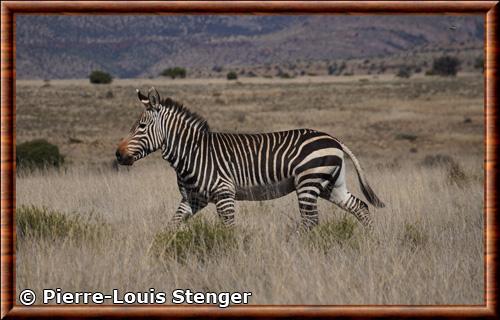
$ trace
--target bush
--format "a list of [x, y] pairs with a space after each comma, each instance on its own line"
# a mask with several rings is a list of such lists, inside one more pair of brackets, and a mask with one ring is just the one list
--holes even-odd
[[233, 71], [231, 71], [227, 73], [227, 80], [236, 80], [238, 77], [237, 73]]
[[429, 155], [424, 158], [421, 163], [424, 167], [432, 168], [445, 167], [450, 166], [456, 164], [455, 160], [450, 156], [449, 155], [441, 154], [437, 154], [435, 155]]
[[93, 71], [92, 71], [89, 77], [90, 82], [94, 84], [108, 84], [112, 82], [112, 76], [109, 74], [105, 72], [97, 70]]
[[156, 258], [171, 258], [183, 263], [189, 255], [194, 255], [201, 261], [205, 261], [206, 257], [219, 253], [223, 253], [229, 249], [235, 248], [237, 244], [235, 230], [226, 227], [220, 223], [211, 223], [199, 218], [193, 218], [187, 226], [187, 228], [176, 231], [172, 230], [168, 230], [159, 233], [155, 236], [151, 247], [151, 251]]
[[474, 66], [475, 69], [480, 69], [483, 73], [484, 71], [484, 57], [482, 56], [480, 56], [475, 59]]
[[286, 72], [281, 71], [276, 75], [279, 77], [285, 79], [289, 79], [293, 78], [293, 76]]
[[175, 67], [173, 68], [169, 68], [162, 71], [160, 75], [162, 76], [171, 77], [172, 79], [179, 78], [185, 78], [186, 76], [186, 70], [183, 68], [179, 67]]
[[329, 66], [328, 67], [328, 75], [338, 75], [339, 68], [338, 67], [336, 63], [333, 64]]
[[59, 240], [65, 238], [84, 240], [89, 240], [96, 239], [103, 235], [104, 228], [102, 230], [103, 223], [93, 224], [86, 220], [79, 214], [69, 215], [64, 214], [58, 211], [41, 208], [34, 206], [22, 206], [16, 209], [16, 230], [18, 239], [22, 240], [29, 237], [36, 238], [40, 238], [52, 240]]
[[449, 56], [444, 56], [434, 60], [432, 69], [429, 74], [433, 75], [450, 76], [454, 76], [457, 74], [459, 66], [460, 66], [460, 62], [457, 58]]
[[357, 222], [350, 217], [345, 217], [340, 220], [334, 220], [322, 223], [309, 232], [305, 233], [308, 242], [312, 247], [317, 248], [326, 253], [334, 246], [343, 246], [347, 245], [353, 248], [357, 248], [358, 243], [354, 240], [354, 232], [357, 226]]
[[64, 162], [64, 156], [61, 155], [57, 146], [50, 143], [43, 139], [38, 139], [36, 140], [30, 141], [19, 144], [16, 148], [16, 165], [18, 169], [34, 169], [36, 168], [41, 169], [49, 167], [60, 167]]
[[447, 155], [439, 154], [434, 155], [430, 155], [425, 157], [421, 163], [422, 166], [430, 168], [444, 168], [447, 172], [447, 177], [448, 183], [452, 184], [456, 184], [458, 186], [464, 186], [469, 180], [466, 174], [462, 168], [451, 156]]
[[416, 140], [418, 137], [417, 135], [410, 133], [397, 133], [395, 137], [396, 140], [407, 140], [412, 142]]
[[216, 65], [212, 67], [212, 71], [219, 73], [223, 71], [223, 67], [221, 66]]
[[402, 67], [401, 66], [396, 74], [397, 77], [404, 78], [410, 78], [411, 76], [411, 71], [409, 67], [405, 66]]

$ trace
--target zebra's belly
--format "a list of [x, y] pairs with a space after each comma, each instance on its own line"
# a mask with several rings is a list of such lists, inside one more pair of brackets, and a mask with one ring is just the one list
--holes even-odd
[[295, 190], [293, 178], [289, 178], [281, 181], [277, 183], [261, 186], [245, 187], [236, 187], [236, 200], [243, 200], [254, 201], [275, 199], [286, 195]]

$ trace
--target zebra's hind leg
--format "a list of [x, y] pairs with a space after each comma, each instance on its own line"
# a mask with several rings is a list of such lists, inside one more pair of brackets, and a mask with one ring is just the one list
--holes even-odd
[[329, 194], [321, 194], [321, 197], [336, 204], [341, 208], [352, 214], [369, 230], [373, 230], [373, 222], [369, 211], [368, 206], [365, 202], [353, 195], [346, 189], [345, 185], [333, 188]]
[[297, 189], [297, 195], [299, 204], [299, 208], [301, 215], [302, 223], [302, 227], [309, 230], [318, 225], [319, 221], [319, 216], [317, 206], [317, 200], [320, 192], [317, 187], [308, 186], [304, 186]]

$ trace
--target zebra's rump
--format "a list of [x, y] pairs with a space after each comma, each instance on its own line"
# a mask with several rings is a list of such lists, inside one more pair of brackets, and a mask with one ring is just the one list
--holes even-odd
[[269, 200], [278, 198], [286, 195], [295, 190], [295, 187], [293, 178], [288, 178], [273, 184], [269, 184], [261, 186], [245, 187], [236, 187], [236, 200], [246, 200], [250, 201]]

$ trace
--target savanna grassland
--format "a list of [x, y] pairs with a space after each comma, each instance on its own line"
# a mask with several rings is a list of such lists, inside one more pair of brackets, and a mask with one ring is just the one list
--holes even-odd
[[[483, 133], [483, 77], [479, 74], [461, 74], [457, 77], [417, 76], [403, 80], [390, 75], [371, 76], [307, 77], [288, 79], [243, 78], [235, 82], [222, 79], [168, 79], [115, 80], [111, 85], [91, 85], [86, 80], [18, 81], [16, 87], [16, 137], [18, 143], [42, 137], [59, 146], [66, 159], [64, 167], [58, 170], [19, 171], [16, 180], [16, 198], [18, 229], [16, 249], [16, 287], [18, 291], [27, 288], [40, 292], [43, 288], [60, 288], [66, 291], [147, 291], [151, 288], [168, 293], [180, 287], [200, 291], [252, 291], [251, 304], [484, 304]], [[342, 139], [358, 157], [374, 190], [387, 205], [382, 209], [370, 208], [376, 224], [372, 233], [365, 233], [360, 224], [330, 203], [320, 201], [320, 226], [308, 235], [295, 232], [300, 218], [295, 194], [267, 202], [237, 202], [237, 227], [231, 231], [219, 228], [214, 206], [210, 205], [187, 223], [176, 237], [166, 226], [180, 199], [173, 170], [156, 153], [129, 168], [113, 167], [116, 144], [126, 134], [142, 110], [134, 88], [144, 89], [153, 85], [161, 94], [170, 96], [206, 118], [213, 131], [259, 132], [305, 127], [321, 130]], [[347, 174], [352, 193], [361, 195], [354, 171], [350, 165]]]

